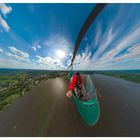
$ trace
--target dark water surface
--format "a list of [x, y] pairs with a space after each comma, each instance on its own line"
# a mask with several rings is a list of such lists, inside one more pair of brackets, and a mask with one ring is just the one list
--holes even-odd
[[79, 114], [73, 100], [68, 99], [65, 95], [68, 85], [69, 81], [64, 78], [58, 78], [50, 79], [46, 81], [39, 83], [30, 93], [18, 98], [6, 111], [0, 114], [0, 136], [68, 136], [66, 137], [73, 136], [140, 136], [140, 84], [137, 84], [109, 76], [99, 75], [95, 75], [91, 77], [99, 93], [104, 97], [99, 99], [100, 103], [101, 114], [100, 119], [96, 125], [91, 127], [86, 124], [82, 119]]

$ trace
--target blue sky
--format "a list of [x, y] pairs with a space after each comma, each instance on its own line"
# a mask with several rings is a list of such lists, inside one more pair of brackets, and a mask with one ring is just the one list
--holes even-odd
[[[0, 68], [14, 68], [37, 69], [53, 69], [58, 70], [67, 69], [71, 59], [74, 45], [77, 36], [83, 23], [93, 8], [94, 8], [95, 4], [0, 4]], [[108, 4], [92, 24], [83, 39], [77, 55], [74, 62], [74, 69], [86, 70], [125, 69], [140, 69], [140, 16], [138, 11], [140, 11], [140, 4]]]

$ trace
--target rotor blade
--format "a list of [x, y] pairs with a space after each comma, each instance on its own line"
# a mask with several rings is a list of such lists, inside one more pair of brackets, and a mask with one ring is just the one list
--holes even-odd
[[80, 45], [81, 41], [83, 38], [86, 32], [91, 24], [96, 18], [103, 9], [107, 4], [105, 3], [99, 3], [101, 4], [96, 4], [95, 8], [93, 8], [93, 9], [88, 17], [84, 23], [80, 31], [76, 40], [75, 47], [74, 48], [73, 57], [71, 61], [71, 65], [70, 66], [72, 65], [75, 58], [77, 52]]
[[69, 70], [72, 66], [72, 62], [69, 67], [66, 69]]

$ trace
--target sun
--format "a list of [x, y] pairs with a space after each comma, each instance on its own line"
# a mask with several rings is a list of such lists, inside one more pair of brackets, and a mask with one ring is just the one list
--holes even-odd
[[56, 53], [57, 57], [61, 59], [65, 57], [65, 55], [66, 55], [64, 51], [60, 50], [57, 50]]

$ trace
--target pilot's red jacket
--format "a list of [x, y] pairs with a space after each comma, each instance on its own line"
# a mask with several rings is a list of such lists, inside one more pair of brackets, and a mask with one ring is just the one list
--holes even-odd
[[70, 84], [69, 85], [68, 90], [72, 90], [73, 92], [74, 89], [74, 85], [75, 87], [78, 83], [82, 85], [82, 82], [83, 80], [81, 76], [74, 75], [72, 78], [72, 80]]

